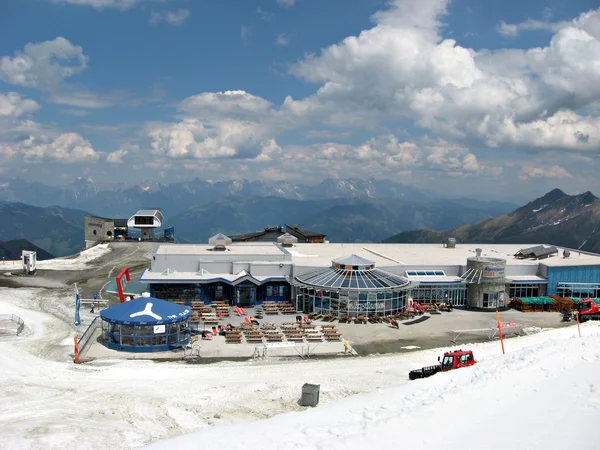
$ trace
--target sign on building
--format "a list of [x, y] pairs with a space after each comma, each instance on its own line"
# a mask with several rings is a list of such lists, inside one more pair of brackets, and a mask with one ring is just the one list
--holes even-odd
[[486, 266], [483, 270], [483, 274], [482, 274], [484, 278], [504, 278], [505, 274], [505, 268], [503, 267], [496, 267]]

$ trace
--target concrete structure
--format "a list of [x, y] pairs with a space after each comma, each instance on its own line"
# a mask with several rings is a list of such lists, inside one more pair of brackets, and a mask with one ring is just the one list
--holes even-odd
[[143, 209], [137, 211], [134, 215], [130, 217], [127, 223], [128, 228], [134, 228], [140, 230], [140, 238], [143, 240], [149, 240], [153, 239], [153, 232], [154, 230], [163, 226], [164, 218], [160, 210], [161, 209]]
[[84, 221], [84, 231], [85, 247], [88, 248], [92, 246], [96, 243], [114, 239], [126, 239], [128, 235], [127, 219], [120, 219], [106, 218], [95, 216], [85, 216]]
[[466, 271], [461, 277], [468, 285], [468, 292], [467, 303], [469, 307], [488, 308], [495, 308], [504, 306], [507, 294], [506, 289], [511, 283], [505, 278], [506, 266], [506, 259], [494, 257], [486, 257], [480, 256], [482, 249], [476, 249], [476, 256], [467, 258], [467, 264]]
[[[317, 290], [305, 292], [307, 278], [303, 275], [334, 268], [335, 260], [352, 255], [368, 260], [377, 269], [406, 279], [408, 283], [394, 287], [398, 291], [399, 309], [404, 308], [408, 297], [424, 303], [448, 301], [457, 306], [474, 306], [492, 309], [516, 296], [533, 296], [569, 293], [574, 296], [587, 296], [591, 293], [600, 292], [600, 255], [560, 248], [558, 253], [543, 258], [515, 256], [521, 250], [532, 245], [490, 244], [457, 244], [454, 248], [439, 244], [321, 244], [277, 243], [237, 243], [225, 244], [218, 250], [215, 245], [160, 245], [154, 249], [150, 268], [143, 273], [139, 280], [149, 283], [154, 297], [172, 300], [199, 300], [209, 303], [215, 300], [227, 300], [230, 304], [257, 305], [265, 301], [292, 301], [300, 311], [308, 312], [323, 308], [323, 290], [319, 307]], [[359, 291], [356, 310], [365, 309], [370, 312], [369, 302], [387, 301], [365, 291], [366, 299]], [[329, 289], [330, 299], [339, 293], [337, 287]]]

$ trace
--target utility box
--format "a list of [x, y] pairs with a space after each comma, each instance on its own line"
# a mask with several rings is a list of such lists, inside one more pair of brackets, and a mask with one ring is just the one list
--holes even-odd
[[302, 395], [300, 401], [300, 406], [310, 406], [315, 407], [319, 403], [320, 385], [311, 384], [305, 383], [302, 388]]
[[22, 268], [23, 272], [27, 275], [35, 273], [36, 269], [36, 264], [37, 254], [35, 251], [31, 251], [23, 250], [22, 253]]

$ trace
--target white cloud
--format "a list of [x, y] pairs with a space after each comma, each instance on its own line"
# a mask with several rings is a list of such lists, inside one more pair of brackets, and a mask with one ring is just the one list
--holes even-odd
[[107, 8], [115, 8], [125, 10], [143, 2], [154, 1], [157, 0], [50, 0], [52, 3], [64, 5], [89, 6], [101, 10]]
[[268, 101], [262, 98], [253, 95], [241, 90], [236, 91], [214, 92], [209, 92], [185, 98], [180, 104], [179, 109], [196, 117], [207, 118], [228, 116], [228, 118], [247, 119], [258, 118], [257, 116], [263, 117], [272, 113], [272, 104]]
[[94, 109], [110, 107], [116, 104], [119, 101], [118, 94], [108, 94], [102, 95], [88, 91], [68, 91], [66, 92], [54, 92], [50, 97], [50, 99], [53, 103], [70, 106], [81, 108]]
[[135, 152], [139, 151], [139, 146], [134, 144], [125, 144], [120, 149], [110, 153], [106, 156], [106, 161], [113, 164], [123, 164], [124, 162], [123, 158], [129, 154]]
[[[530, 148], [545, 149], [555, 147], [572, 150], [593, 151], [598, 148], [600, 133], [597, 117], [577, 115], [576, 111], [600, 101], [600, 66], [596, 62], [600, 60], [600, 10], [585, 13], [558, 30], [547, 47], [522, 50], [477, 51], [459, 46], [454, 40], [442, 38], [440, 32], [448, 1], [442, 0], [395, 0], [386, 10], [373, 15], [376, 26], [344, 40], [300, 61], [291, 69], [296, 76], [320, 85], [315, 95], [301, 100], [286, 98], [282, 110], [296, 117], [343, 127], [356, 126], [365, 127], [400, 121], [412, 121], [425, 130], [430, 130], [447, 140], [497, 146], [503, 143], [526, 143]], [[533, 139], [534, 130], [538, 131], [537, 138]], [[544, 127], [551, 130], [542, 133]]]
[[296, 0], [277, 0], [277, 3], [281, 6], [289, 8], [295, 5]]
[[519, 179], [523, 181], [527, 181], [535, 179], [548, 179], [561, 180], [567, 178], [572, 178], [572, 176], [567, 170], [559, 166], [555, 165], [550, 167], [544, 167], [526, 166], [522, 168], [519, 174]]
[[11, 84], [42, 89], [51, 89], [55, 87], [64, 79], [79, 73], [87, 67], [87, 56], [83, 54], [82, 47], [74, 45], [64, 38], [58, 36], [55, 40], [38, 43], [28, 43], [22, 51], [17, 51], [14, 57], [4, 56], [0, 59], [0, 80]]
[[497, 27], [499, 33], [506, 37], [515, 38], [523, 31], [540, 30], [555, 32], [570, 25], [570, 22], [550, 22], [543, 20], [529, 19], [525, 21], [517, 24], [509, 24], [504, 21], [500, 21]]
[[161, 13], [151, 11], [148, 22], [152, 24], [157, 24], [164, 21], [165, 22], [172, 25], [177, 26], [183, 25], [183, 24], [187, 19], [190, 15], [190, 11], [185, 9], [180, 9], [173, 11], [165, 11]]
[[285, 46], [289, 44], [289, 40], [288, 36], [284, 33], [281, 33], [277, 35], [276, 40], [276, 44], [280, 46]]
[[36, 102], [34, 100], [21, 98], [20, 94], [13, 92], [9, 92], [7, 93], [0, 93], [0, 117], [17, 117], [23, 115], [30, 115], [39, 109], [40, 105]]
[[0, 143], [0, 153], [8, 158], [21, 157], [28, 162], [54, 161], [65, 163], [72, 163], [92, 161], [96, 160], [99, 156], [88, 141], [76, 133], [63, 133], [54, 138], [37, 137], [32, 135], [15, 143]]
[[172, 159], [182, 158], [187, 159], [254, 158], [260, 155], [264, 146], [270, 145], [270, 140], [262, 127], [256, 123], [222, 119], [218, 121], [204, 123], [197, 119], [186, 119], [181, 122], [174, 124], [148, 124], [147, 134], [152, 140], [152, 150], [155, 155]]

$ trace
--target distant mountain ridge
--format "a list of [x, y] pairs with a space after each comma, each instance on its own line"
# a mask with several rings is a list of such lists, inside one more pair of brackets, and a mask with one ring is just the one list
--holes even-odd
[[431, 199], [429, 195], [404, 185], [388, 180], [353, 178], [342, 180], [326, 179], [316, 186], [311, 186], [280, 181], [249, 181], [244, 179], [213, 182], [198, 179], [170, 184], [162, 184], [154, 181], [142, 182], [132, 184], [95, 182], [88, 178], [79, 178], [69, 185], [63, 186], [47, 186], [41, 183], [15, 179], [0, 179], [0, 200], [23, 203], [43, 207], [56, 205], [64, 207], [93, 210], [96, 215], [127, 218], [143, 207], [160, 207], [166, 217], [173, 216], [189, 208], [204, 205], [225, 197], [238, 196], [249, 198], [262, 197], [276, 197], [298, 200], [316, 200], [346, 198], [405, 198], [417, 201]]
[[4, 242], [0, 240], [0, 257], [4, 260], [18, 260], [21, 258], [23, 250], [36, 251], [36, 260], [45, 260], [54, 258], [54, 256], [48, 252], [25, 239], [17, 239]]
[[408, 229], [418, 227], [432, 227], [453, 226], [469, 221], [473, 222], [511, 210], [512, 206], [499, 202], [467, 201], [463, 199], [455, 200], [443, 200], [413, 201], [402, 198], [344, 198], [303, 201], [272, 197], [249, 198], [243, 197], [225, 197], [211, 203], [191, 208], [171, 218], [169, 223], [175, 226], [176, 239], [191, 242], [205, 242], [214, 233], [238, 234], [262, 230], [267, 226], [274, 226], [286, 223], [294, 223], [316, 232], [325, 233], [330, 242], [378, 242], [398, 229]]
[[444, 231], [437, 231], [433, 229], [418, 229], [399, 233], [383, 240], [390, 243], [428, 243], [443, 242], [449, 237], [455, 237], [460, 242], [483, 243], [543, 243], [600, 253], [600, 200], [589, 191], [579, 195], [568, 195], [559, 189], [554, 189], [545, 195], [510, 213], [475, 223], [460, 226]]
[[[252, 197], [238, 196], [220, 198], [212, 202], [192, 207], [166, 219], [165, 226], [174, 226], [176, 239], [180, 242], [206, 242], [209, 237], [219, 232], [227, 234], [239, 234], [261, 230], [270, 225], [293, 223], [324, 234], [333, 242], [376, 242], [398, 230], [420, 227], [432, 227], [453, 226], [468, 221], [474, 222], [510, 210], [509, 204], [460, 199], [454, 201], [444, 200], [410, 201], [403, 198], [389, 198], [383, 199], [364, 197], [311, 200], [293, 200], [280, 197]], [[57, 206], [47, 207], [37, 207], [22, 203], [0, 202], [0, 240], [27, 239], [34, 244], [57, 256], [64, 256], [80, 252], [84, 244], [84, 217], [90, 214], [85, 211]], [[115, 195], [110, 195], [112, 203], [117, 203]], [[88, 205], [95, 212], [94, 203]]]
[[84, 245], [84, 217], [89, 214], [85, 211], [55, 206], [45, 208], [33, 206], [21, 203], [0, 202], [0, 240], [25, 239], [55, 256], [64, 256], [78, 253]]

